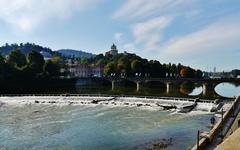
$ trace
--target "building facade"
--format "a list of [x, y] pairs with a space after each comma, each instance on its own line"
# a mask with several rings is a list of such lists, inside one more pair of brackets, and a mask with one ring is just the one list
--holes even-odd
[[85, 64], [74, 64], [69, 66], [69, 72], [71, 77], [81, 77], [79, 78], [84, 77], [102, 77], [103, 75], [103, 71], [104, 67], [101, 65]]

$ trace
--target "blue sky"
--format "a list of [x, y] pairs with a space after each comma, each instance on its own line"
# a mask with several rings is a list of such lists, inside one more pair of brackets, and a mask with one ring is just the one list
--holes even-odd
[[0, 0], [0, 45], [7, 43], [12, 43], [31, 42], [52, 48], [54, 50], [64, 48], [78, 49], [98, 54], [107, 51], [113, 42], [116, 43], [120, 52], [126, 51], [135, 53], [145, 58], [158, 60], [162, 63], [180, 63], [204, 70], [208, 70], [216, 65], [217, 71], [230, 70], [236, 68], [240, 69], [240, 0], [50, 0]]

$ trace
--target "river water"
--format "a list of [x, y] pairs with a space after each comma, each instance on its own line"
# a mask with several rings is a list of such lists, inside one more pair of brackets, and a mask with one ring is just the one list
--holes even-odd
[[173, 138], [173, 145], [168, 147], [169, 150], [183, 150], [195, 144], [197, 130], [208, 130], [207, 127], [212, 114], [204, 112], [192, 112], [188, 114], [178, 114], [168, 111], [145, 110], [145, 109], [125, 107], [114, 107], [97, 105], [95, 106], [67, 106], [45, 105], [34, 105], [10, 106], [4, 106], [0, 107], [0, 149], [3, 147], [9, 150], [37, 150], [42, 149], [93, 150], [119, 150], [124, 149], [128, 150], [137, 149], [146, 149], [152, 143], [165, 139]]
[[[197, 130], [206, 131], [209, 121], [213, 114], [205, 112], [193, 112], [186, 114], [178, 114], [168, 111], [160, 111], [126, 107], [114, 107], [97, 105], [95, 106], [67, 106], [45, 105], [24, 105], [0, 106], [0, 149], [4, 148], [8, 150], [37, 150], [41, 149], [74, 150], [119, 150], [146, 149], [154, 143], [172, 138], [172, 145], [167, 148], [169, 150], [184, 150], [195, 144], [196, 138]], [[113, 92], [110, 87], [83, 87], [69, 90], [69, 89], [60, 90], [61, 93], [104, 94], [152, 95], [161, 96], [177, 96], [184, 97], [187, 95], [198, 97], [202, 92], [202, 88], [198, 84], [195, 88], [184, 85], [170, 93], [166, 94], [166, 88], [143, 88], [137, 93], [135, 87], [117, 87]], [[216, 86], [215, 91], [218, 94], [225, 97], [232, 97], [240, 94], [240, 86], [225, 83]], [[47, 91], [41, 91], [45, 93]]]

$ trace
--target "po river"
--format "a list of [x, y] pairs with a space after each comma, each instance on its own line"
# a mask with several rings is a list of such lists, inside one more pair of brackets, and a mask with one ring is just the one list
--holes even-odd
[[29, 105], [3, 105], [0, 109], [0, 149], [15, 150], [37, 150], [41, 149], [86, 150], [97, 150], [148, 149], [152, 145], [161, 141], [172, 140], [171, 144], [166, 148], [170, 150], [184, 150], [195, 144], [196, 140], [197, 130], [208, 131], [207, 126], [213, 114], [207, 112], [195, 111], [185, 114], [180, 114], [169, 111], [164, 111], [148, 109], [144, 109], [136, 107], [129, 107], [93, 105], [85, 106], [64, 105], [60, 106], [50, 104], [46, 105], [38, 104], [33, 104]]
[[[171, 150], [185, 150], [196, 144], [197, 134], [197, 130], [206, 131], [210, 131], [207, 127], [213, 114], [205, 111], [193, 111], [189, 113], [183, 114], [176, 113], [172, 111], [168, 111], [149, 109], [144, 109], [137, 107], [107, 106], [99, 105], [61, 105], [47, 104], [3, 105], [0, 104], [0, 150], [38, 150], [42, 149], [65, 150], [134, 150], [151, 149], [155, 143], [169, 143], [166, 149]], [[132, 88], [122, 87], [116, 88], [113, 92], [110, 87], [85, 87], [73, 89], [61, 89], [58, 91], [51, 90], [33, 91], [33, 93], [73, 93], [92, 94], [142, 95], [171, 96], [186, 97], [187, 94], [191, 97], [197, 97], [201, 96], [202, 89], [200, 85], [193, 86], [183, 85], [176, 90], [169, 94], [165, 94], [165, 87], [149, 88], [142, 89], [140, 93], [136, 93], [134, 85]], [[239, 86], [237, 86], [225, 83], [217, 86], [215, 89], [216, 94], [226, 97], [232, 97], [240, 94]], [[213, 97], [213, 99], [218, 96]]]

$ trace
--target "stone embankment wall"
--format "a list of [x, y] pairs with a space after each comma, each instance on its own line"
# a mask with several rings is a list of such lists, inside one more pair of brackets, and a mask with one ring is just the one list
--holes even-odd
[[[202, 150], [206, 149], [206, 147], [212, 143], [216, 137], [220, 135], [218, 134], [221, 133], [221, 129], [222, 131], [224, 125], [226, 124], [228, 120], [231, 116], [238, 108], [240, 101], [240, 96], [238, 96], [234, 101], [231, 106], [224, 114], [222, 119], [219, 119], [219, 120], [212, 129], [209, 133], [199, 140], [199, 144], [197, 144], [191, 149], [194, 150]], [[224, 136], [223, 134], [222, 136]]]

